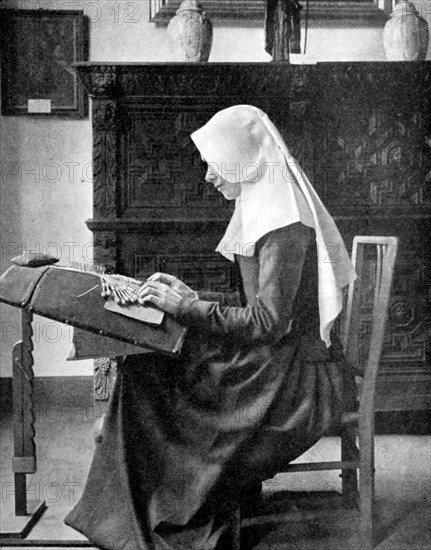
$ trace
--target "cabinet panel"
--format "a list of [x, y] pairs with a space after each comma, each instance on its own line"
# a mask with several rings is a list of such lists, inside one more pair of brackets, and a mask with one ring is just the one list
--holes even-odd
[[[94, 219], [87, 222], [95, 237], [95, 258], [114, 270], [144, 277], [156, 270], [167, 271], [182, 278], [193, 287], [210, 290], [232, 290], [236, 285], [232, 265], [214, 252], [232, 212], [233, 204], [229, 204], [204, 182], [204, 166], [189, 136], [220, 109], [237, 104], [249, 103], [262, 108], [278, 126], [293, 154], [299, 161], [336, 221], [350, 250], [354, 235], [398, 235], [400, 243], [379, 384], [381, 406], [386, 409], [414, 408], [416, 395], [419, 407], [429, 406], [430, 400], [417, 390], [430, 387], [431, 283], [430, 279], [431, 199], [431, 62], [411, 63], [323, 63], [311, 66], [300, 66], [283, 63], [133, 64], [78, 64], [78, 71], [93, 98]], [[365, 302], [361, 329], [365, 335], [369, 327], [369, 318]]]

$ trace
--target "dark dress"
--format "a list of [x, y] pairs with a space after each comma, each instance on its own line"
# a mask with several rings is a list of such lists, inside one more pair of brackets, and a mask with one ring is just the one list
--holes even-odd
[[190, 328], [180, 359], [173, 359], [154, 354], [128, 357], [119, 373], [102, 432], [102, 441], [98, 444], [82, 498], [66, 519], [66, 523], [83, 533], [96, 545], [109, 550], [182, 549], [193, 550], [214, 548], [229, 511], [252, 484], [272, 477], [280, 468], [300, 455], [340, 421], [341, 410], [353, 409], [355, 401], [354, 380], [346, 366], [337, 340], [328, 349], [320, 339], [317, 294], [317, 257], [314, 230], [297, 223], [269, 233], [256, 242], [254, 257], [236, 256], [243, 282], [239, 303], [237, 294], [199, 293], [199, 299], [182, 298], [176, 318]]

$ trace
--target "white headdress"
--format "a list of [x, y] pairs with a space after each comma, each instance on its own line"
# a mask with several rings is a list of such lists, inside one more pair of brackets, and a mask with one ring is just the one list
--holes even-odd
[[241, 195], [236, 201], [235, 211], [217, 250], [232, 261], [235, 254], [252, 256], [255, 243], [268, 232], [298, 222], [315, 229], [318, 259], [318, 288], [321, 338], [330, 346], [330, 331], [335, 320], [342, 308], [342, 288], [355, 279], [356, 275], [341, 236], [332, 218], [299, 165], [290, 153], [280, 134], [266, 114], [256, 107], [245, 105], [238, 105], [218, 112], [210, 121], [191, 136], [206, 162], [225, 179], [231, 182], [241, 182]]

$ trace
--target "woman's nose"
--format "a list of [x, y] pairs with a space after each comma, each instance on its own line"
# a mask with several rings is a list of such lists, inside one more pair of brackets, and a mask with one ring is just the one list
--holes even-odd
[[205, 181], [209, 182], [213, 182], [217, 179], [217, 175], [211, 167], [208, 167], [208, 169], [205, 176]]

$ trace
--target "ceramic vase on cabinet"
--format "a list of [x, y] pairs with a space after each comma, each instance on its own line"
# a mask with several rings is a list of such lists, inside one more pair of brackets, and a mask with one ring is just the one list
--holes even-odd
[[407, 61], [424, 60], [426, 57], [429, 39], [429, 33], [427, 21], [420, 16], [413, 3], [406, 0], [402, 0], [397, 4], [384, 28], [383, 37], [383, 43], [387, 59], [390, 61]]
[[213, 29], [211, 21], [207, 18], [200, 4], [197, 0], [184, 0], [169, 24], [167, 30], [169, 46], [175, 58], [175, 61], [200, 62], [208, 61], [212, 47], [213, 33]]

